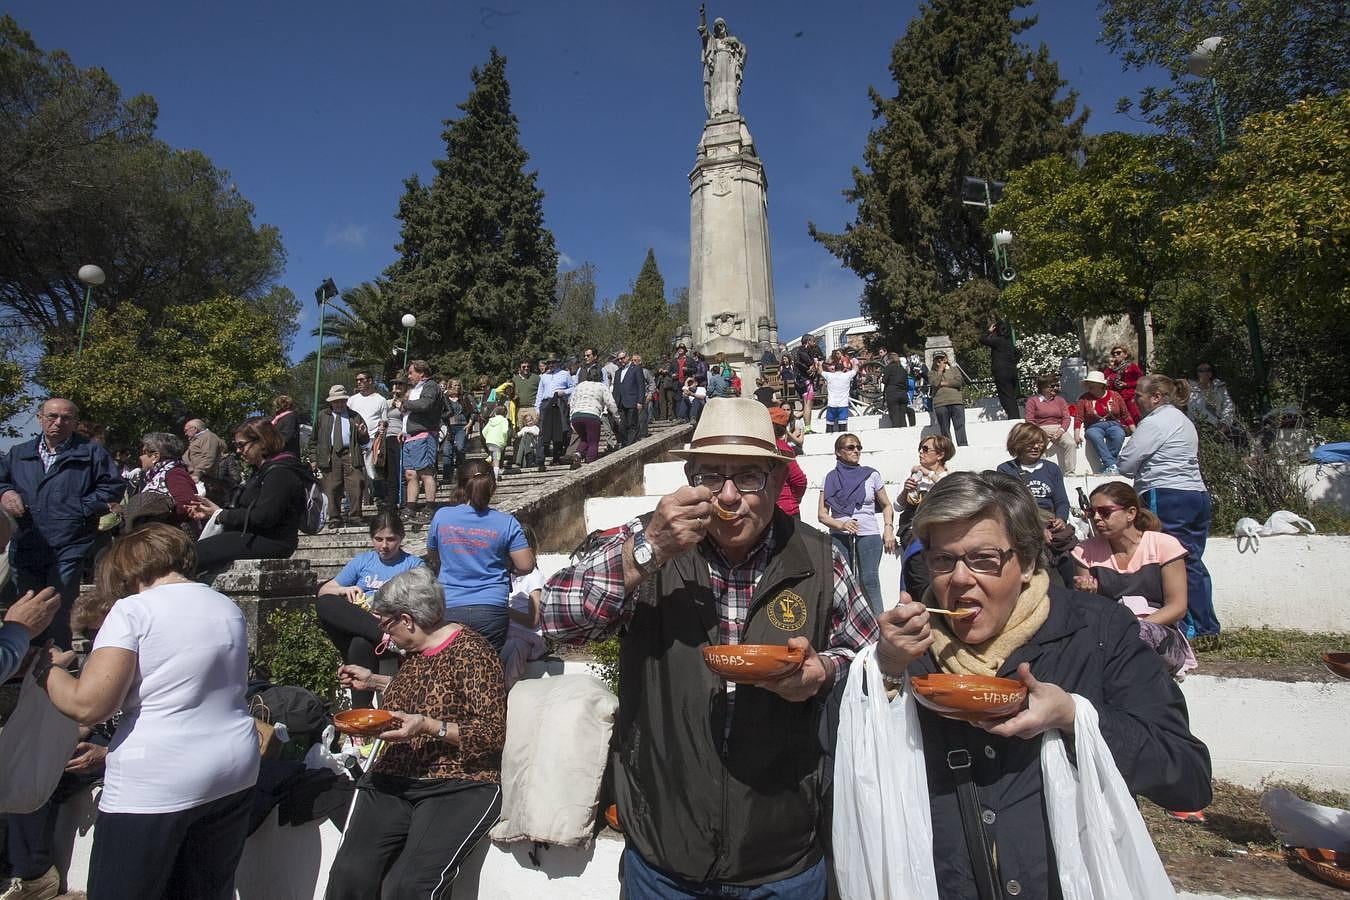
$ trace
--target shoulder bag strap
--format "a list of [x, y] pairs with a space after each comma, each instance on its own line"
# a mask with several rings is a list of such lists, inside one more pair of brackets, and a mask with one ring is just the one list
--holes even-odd
[[978, 791], [971, 774], [972, 756], [961, 737], [959, 728], [953, 721], [943, 718], [942, 729], [947, 752], [945, 762], [956, 784], [958, 804], [963, 831], [974, 878], [980, 900], [997, 900], [1001, 895], [992, 844], [984, 828], [982, 817], [984, 811], [979, 799]]

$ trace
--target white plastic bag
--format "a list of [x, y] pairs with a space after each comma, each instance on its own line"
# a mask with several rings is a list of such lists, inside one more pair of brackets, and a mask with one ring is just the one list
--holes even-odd
[[1261, 523], [1251, 517], [1243, 517], [1236, 522], [1234, 534], [1239, 552], [1246, 552], [1249, 548], [1252, 553], [1258, 552], [1260, 547]]
[[1286, 789], [1271, 789], [1263, 793], [1260, 803], [1270, 819], [1275, 833], [1285, 845], [1328, 849], [1343, 853], [1350, 852], [1350, 811], [1304, 801]]
[[5, 763], [0, 768], [0, 813], [29, 813], [35, 811], [50, 798], [78, 742], [78, 725], [56, 709], [42, 687], [36, 684], [31, 667], [23, 677], [18, 704], [0, 734], [0, 759]]
[[907, 679], [901, 697], [889, 702], [875, 656], [875, 644], [860, 650], [850, 668], [842, 702], [834, 773], [833, 856], [841, 900], [937, 900], [930, 803], [918, 713]]
[[1261, 536], [1292, 535], [1316, 532], [1315, 526], [1307, 519], [1287, 510], [1280, 510], [1271, 514], [1266, 523], [1260, 530]]
[[1175, 898], [1175, 892], [1129, 791], [1099, 730], [1097, 712], [1088, 700], [1072, 694], [1075, 705], [1074, 731], [1077, 769], [1070, 765], [1062, 737], [1056, 729], [1043, 734], [1041, 754], [1044, 796], [1063, 900], [1122, 900]]
[[223, 533], [224, 529], [222, 524], [217, 521], [222, 511], [218, 508], [211, 516], [204, 525], [200, 534], [197, 540], [203, 540], [217, 535]]

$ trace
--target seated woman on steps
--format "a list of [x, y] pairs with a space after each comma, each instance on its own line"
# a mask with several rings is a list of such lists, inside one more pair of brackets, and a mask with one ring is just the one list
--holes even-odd
[[[316, 612], [320, 625], [346, 663], [376, 669], [381, 651], [387, 643], [375, 617], [369, 611], [371, 598], [382, 585], [397, 575], [422, 565], [422, 559], [403, 550], [404, 526], [396, 512], [382, 511], [370, 523], [371, 550], [358, 554], [334, 577], [320, 586], [316, 600]], [[372, 700], [372, 692], [352, 690], [353, 708], [369, 708]]]

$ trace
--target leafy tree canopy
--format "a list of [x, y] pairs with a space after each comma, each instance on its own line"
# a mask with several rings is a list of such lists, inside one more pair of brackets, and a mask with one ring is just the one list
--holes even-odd
[[175, 306], [227, 294], [242, 299], [269, 314], [268, 330], [279, 333], [285, 345], [293, 334], [296, 308], [289, 291], [276, 285], [285, 257], [277, 229], [252, 224], [253, 206], [235, 190], [228, 175], [200, 152], [175, 150], [153, 136], [157, 111], [154, 101], [144, 94], [124, 100], [115, 84], [101, 68], [80, 69], [61, 51], [43, 52], [10, 16], [0, 16], [0, 187], [0, 323], [39, 332], [57, 354], [75, 345], [84, 303], [84, 288], [75, 275], [82, 264], [97, 263], [108, 278], [90, 297], [95, 308], [117, 311], [132, 303], [156, 324]]
[[1314, 325], [1345, 320], [1350, 313], [1350, 91], [1333, 97], [1302, 100], [1280, 111], [1251, 116], [1235, 146], [1219, 158], [1206, 195], [1170, 213], [1166, 222], [1181, 232], [1178, 244], [1216, 272], [1230, 273], [1230, 304], [1237, 309], [1249, 295], [1266, 318], [1293, 317]]
[[983, 320], [991, 310], [960, 310], [951, 294], [972, 278], [986, 278], [989, 261], [983, 211], [961, 204], [962, 179], [966, 176], [1001, 180], [1010, 172], [1043, 157], [1068, 157], [1079, 148], [1086, 111], [1075, 117], [1076, 93], [1067, 90], [1044, 44], [1034, 51], [1017, 40], [1035, 19], [1013, 17], [1030, 0], [947, 0], [924, 4], [892, 51], [890, 70], [897, 88], [891, 98], [871, 89], [876, 124], [862, 153], [865, 168], [853, 170], [854, 186], [843, 193], [857, 208], [857, 219], [842, 233], [825, 233], [810, 225], [811, 234], [864, 280], [862, 306], [889, 345], [920, 346], [925, 336], [946, 331], [961, 345], [972, 343], [979, 332], [968, 331], [960, 319]]
[[[1277, 110], [1302, 97], [1328, 95], [1347, 87], [1347, 60], [1350, 56], [1350, 23], [1342, 0], [1101, 0], [1102, 42], [1121, 57], [1126, 67], [1136, 69], [1162, 68], [1170, 77], [1169, 85], [1148, 87], [1136, 101], [1143, 116], [1172, 135], [1194, 138], [1214, 152], [1218, 147], [1214, 92], [1209, 80], [1189, 76], [1188, 57], [1200, 42], [1215, 36], [1224, 38], [1213, 58], [1212, 74], [1228, 129], [1236, 130], [1248, 115]], [[1128, 110], [1134, 103], [1122, 98], [1121, 108]]]
[[1196, 160], [1185, 144], [1165, 138], [1112, 133], [1092, 138], [1082, 166], [1058, 156], [1043, 158], [1013, 173], [987, 224], [991, 230], [1006, 228], [1014, 232], [1013, 256], [1018, 276], [1004, 291], [1004, 305], [1018, 322], [1039, 326], [1066, 316], [1129, 315], [1140, 338], [1138, 359], [1147, 359], [1145, 316], [1161, 284], [1177, 277], [1181, 259], [1164, 216], [1181, 199], [1192, 193], [1199, 177]]
[[669, 353], [674, 329], [665, 295], [665, 284], [656, 262], [653, 250], [649, 248], [633, 289], [623, 309], [623, 322], [627, 351], [643, 356], [644, 364], [650, 365]]
[[520, 143], [518, 122], [511, 109], [504, 57], [493, 49], [486, 65], [472, 71], [473, 89], [460, 108], [462, 117], [445, 121], [446, 156], [435, 161], [436, 174], [428, 185], [413, 176], [407, 180], [397, 215], [401, 222], [400, 258], [385, 272], [404, 309], [416, 314], [423, 339], [439, 349], [426, 355], [439, 369], [464, 377], [499, 372], [504, 360], [542, 348], [551, 315], [558, 257], [553, 237], [543, 223], [542, 192], [536, 185], [536, 173], [524, 169], [528, 158]]
[[202, 417], [221, 430], [262, 409], [285, 372], [283, 350], [266, 314], [239, 298], [221, 297], [165, 310], [161, 324], [154, 324], [148, 311], [129, 303], [115, 313], [99, 309], [92, 317], [83, 355], [74, 352], [49, 353], [38, 366], [37, 381], [51, 394], [68, 397], [81, 406], [84, 419], [109, 426], [113, 442], [134, 442], [146, 431], [176, 431], [188, 417]]

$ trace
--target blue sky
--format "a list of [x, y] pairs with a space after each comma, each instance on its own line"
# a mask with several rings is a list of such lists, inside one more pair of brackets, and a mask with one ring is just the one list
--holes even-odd
[[[696, 4], [646, 1], [567, 4], [534, 0], [491, 0], [492, 5], [427, 2], [309, 2], [152, 3], [137, 0], [109, 3], [16, 0], [5, 7], [44, 49], [65, 49], [79, 66], [103, 66], [127, 94], [148, 92], [159, 102], [159, 135], [173, 145], [204, 150], [256, 206], [256, 220], [279, 226], [289, 258], [283, 280], [305, 304], [295, 357], [309, 349], [316, 318], [313, 290], [326, 275], [343, 287], [376, 277], [393, 258], [402, 179], [415, 172], [429, 177], [432, 160], [443, 152], [441, 122], [469, 92], [469, 73], [495, 44], [505, 55], [523, 142], [545, 193], [544, 212], [565, 264], [595, 263], [601, 298], [625, 291], [651, 246], [671, 293], [688, 282], [688, 174], [703, 121]], [[786, 338], [828, 320], [857, 314], [859, 282], [806, 234], [807, 220], [834, 231], [853, 217], [842, 198], [872, 122], [867, 86], [893, 91], [887, 68], [890, 49], [918, 8], [916, 2], [743, 0], [709, 6], [708, 19], [721, 15], [749, 50], [741, 105], [767, 170], [774, 277], [780, 333]], [[1117, 97], [1136, 94], [1144, 81], [1095, 42], [1100, 29], [1093, 3], [1083, 0], [1041, 0], [1030, 9], [1041, 18], [1030, 39], [1046, 42], [1083, 104], [1091, 108], [1090, 132], [1141, 127], [1113, 113]]]

